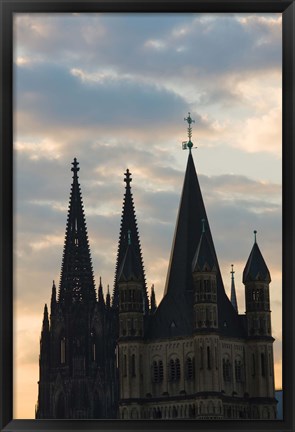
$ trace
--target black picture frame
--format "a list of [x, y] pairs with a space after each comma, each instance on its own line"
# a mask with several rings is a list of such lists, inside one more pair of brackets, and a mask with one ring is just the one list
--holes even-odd
[[[293, 0], [217, 0], [155, 1], [151, 0], [83, 1], [0, 0], [1, 57], [0, 70], [1, 83], [0, 92], [1, 107], [0, 204], [0, 328], [0, 431], [40, 431], [59, 430], [63, 431], [84, 430], [114, 431], [125, 430], [172, 430], [176, 431], [199, 430], [269, 431], [274, 430], [287, 432], [295, 431], [294, 408], [295, 404], [294, 359], [295, 348], [294, 343], [295, 328], [294, 323], [295, 255], [294, 206], [295, 154], [294, 150], [295, 138], [294, 128], [295, 120], [295, 6]], [[43, 13], [64, 12], [181, 12], [281, 12], [283, 17], [283, 238], [283, 393], [284, 399], [283, 420], [269, 421], [195, 421], [191, 420], [179, 421], [73, 420], [13, 420], [13, 306], [13, 263], [12, 259], [13, 245], [13, 124], [12, 120], [13, 104], [13, 60], [13, 35], [12, 30], [13, 14], [18, 12], [39, 12]]]

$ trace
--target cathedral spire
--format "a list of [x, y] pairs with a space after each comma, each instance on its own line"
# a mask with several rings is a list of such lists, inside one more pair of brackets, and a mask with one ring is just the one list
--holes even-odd
[[52, 314], [54, 310], [56, 305], [56, 287], [54, 279], [53, 282], [52, 287], [51, 304], [51, 312]]
[[44, 308], [43, 319], [42, 330], [42, 334], [49, 332], [49, 326], [48, 311], [47, 304], [45, 304]]
[[150, 299], [151, 303], [151, 313], [154, 313], [156, 311], [157, 307], [155, 294], [154, 287], [154, 283], [151, 288], [151, 295]]
[[106, 302], [106, 307], [109, 309], [111, 305], [110, 293], [109, 288], [109, 284], [107, 287]]
[[75, 157], [72, 163], [73, 180], [71, 190], [67, 222], [63, 255], [59, 291], [59, 302], [63, 304], [95, 302], [96, 298], [91, 258], [86, 224], [80, 186], [78, 180], [79, 164]]
[[231, 294], [230, 299], [233, 306], [237, 313], [238, 313], [238, 308], [236, 295], [235, 284], [234, 277], [233, 264], [231, 266], [232, 269], [230, 273], [231, 273]]
[[98, 298], [99, 304], [104, 306], [105, 303], [104, 300], [103, 290], [101, 277], [100, 276], [100, 280], [98, 292]]
[[144, 307], [145, 313], [148, 313], [148, 300], [145, 277], [143, 262], [142, 258], [140, 241], [136, 218], [132, 193], [130, 184], [132, 180], [130, 171], [127, 169], [125, 175], [124, 181], [126, 184], [123, 205], [119, 238], [115, 276], [113, 296], [112, 304], [114, 308], [118, 307], [119, 302], [118, 293], [118, 274], [121, 269], [122, 263], [125, 256], [128, 245], [132, 239], [132, 248], [133, 252], [139, 259], [138, 268], [139, 273], [144, 285], [144, 301], [145, 305]]

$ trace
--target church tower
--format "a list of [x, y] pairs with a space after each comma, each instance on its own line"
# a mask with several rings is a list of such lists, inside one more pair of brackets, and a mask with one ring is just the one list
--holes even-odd
[[[119, 379], [120, 397], [119, 402], [120, 418], [129, 418], [136, 419], [141, 417], [139, 399], [142, 399], [143, 379], [143, 344], [145, 323], [145, 319], [149, 310], [147, 306], [147, 297], [144, 272], [139, 240], [139, 236], [135, 219], [135, 214], [130, 185], [131, 180], [131, 174], [127, 168], [125, 175], [126, 187], [120, 237], [119, 250], [118, 259], [125, 245], [125, 252], [118, 264], [116, 275], [116, 286], [118, 290], [119, 306], [119, 337], [118, 341], [119, 361]], [[133, 226], [133, 232], [130, 230]]]
[[[271, 330], [271, 319], [269, 287], [271, 280], [270, 273], [257, 243], [256, 235], [258, 231], [254, 231], [254, 243], [243, 273], [243, 282], [245, 286], [246, 315], [247, 321], [248, 344], [249, 348], [248, 355], [248, 368], [250, 397], [255, 398], [256, 402], [252, 407], [252, 417], [266, 419], [275, 417], [276, 403], [274, 396], [273, 344], [274, 340]], [[265, 407], [265, 400], [268, 400], [271, 406]]]
[[75, 157], [72, 164], [73, 180], [71, 190], [61, 270], [60, 284], [57, 297], [55, 282], [53, 282], [51, 299], [50, 322], [47, 308], [45, 304], [41, 340], [39, 393], [36, 414], [36, 418], [111, 418], [117, 416], [112, 407], [116, 398], [116, 385], [115, 354], [114, 347], [109, 348], [114, 338], [111, 329], [112, 316], [110, 310], [106, 308], [100, 283], [98, 301], [96, 295], [88, 237], [80, 186], [78, 180], [79, 165]]

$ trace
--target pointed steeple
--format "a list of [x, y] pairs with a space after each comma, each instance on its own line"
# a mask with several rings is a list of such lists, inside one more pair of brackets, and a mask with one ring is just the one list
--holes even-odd
[[173, 322], [173, 336], [189, 335], [193, 326], [193, 291], [194, 287], [192, 265], [203, 231], [202, 219], [206, 219], [206, 235], [204, 239], [204, 247], [206, 239], [206, 249], [210, 251], [210, 260], [211, 268], [215, 267], [217, 288], [218, 327], [224, 335], [232, 337], [240, 337], [244, 335], [245, 331], [232, 305], [225, 292], [208, 220], [191, 151], [189, 151], [183, 187], [175, 230], [167, 276], [164, 296], [157, 309], [150, 334], [150, 338], [168, 337], [171, 333], [171, 326]]
[[230, 273], [231, 273], [231, 294], [230, 299], [233, 306], [237, 313], [238, 313], [238, 308], [236, 295], [235, 284], [234, 277], [233, 264], [231, 265], [232, 269]]
[[[201, 223], [202, 219], [208, 220], [193, 160], [192, 154], [190, 151], [188, 158], [183, 188], [174, 237], [165, 289], [165, 296], [168, 292], [174, 295], [178, 295], [192, 290], [192, 262], [194, 257], [202, 234], [203, 228]], [[206, 232], [206, 237], [212, 251], [212, 255], [216, 265], [216, 269], [219, 268], [209, 225], [207, 221]]]
[[154, 283], [151, 288], [151, 295], [150, 299], [151, 303], [151, 308], [150, 306], [151, 313], [154, 313], [156, 311], [157, 307], [155, 294], [154, 287]]
[[50, 332], [49, 331], [49, 324], [48, 311], [47, 304], [45, 304], [44, 308], [43, 319], [42, 330], [42, 334]]
[[120, 268], [118, 272], [118, 282], [123, 281], [130, 281], [132, 280], [143, 281], [141, 264], [140, 257], [141, 257], [137, 252], [135, 247], [131, 240], [131, 232], [132, 231], [128, 230], [128, 243], [126, 252], [121, 264]]
[[144, 290], [145, 312], [148, 313], [148, 300], [145, 277], [143, 262], [142, 258], [140, 241], [135, 212], [132, 193], [130, 184], [132, 180], [130, 171], [127, 169], [124, 180], [126, 187], [124, 197], [120, 231], [116, 265], [114, 287], [112, 304], [114, 308], [118, 307], [119, 302], [118, 293], [118, 274], [122, 267], [122, 263], [128, 247], [128, 231], [131, 231], [132, 241], [132, 251], [137, 256], [139, 261], [137, 270], [144, 284]]
[[54, 279], [53, 281], [52, 287], [51, 304], [51, 313], [53, 313], [55, 309], [57, 301], [56, 303], [56, 287]]
[[42, 376], [44, 373], [44, 367], [46, 368], [45, 366], [48, 362], [50, 354], [49, 352], [50, 346], [50, 334], [49, 325], [48, 310], [47, 305], [46, 303], [44, 307], [43, 320], [41, 333], [40, 344], [40, 372]]
[[103, 289], [101, 277], [100, 276], [100, 280], [98, 292], [98, 301], [100, 305], [104, 306], [105, 304], [103, 292]]
[[74, 303], [94, 303], [96, 299], [94, 280], [87, 230], [86, 225], [83, 205], [80, 187], [78, 180], [78, 173], [79, 169], [76, 157], [72, 164], [73, 180], [71, 190], [67, 222], [61, 272], [61, 276], [59, 290], [59, 301], [62, 305]]
[[192, 272], [216, 272], [217, 268], [216, 267], [216, 261], [215, 256], [205, 231], [205, 219], [202, 219], [202, 234], [192, 264]]
[[243, 274], [243, 283], [245, 284], [252, 281], [262, 281], [270, 284], [271, 280], [270, 273], [262, 255], [257, 243], [256, 237], [257, 231], [254, 231], [254, 244], [246, 264]]
[[109, 285], [107, 287], [106, 303], [106, 307], [109, 309], [111, 305], [111, 300], [110, 296]]

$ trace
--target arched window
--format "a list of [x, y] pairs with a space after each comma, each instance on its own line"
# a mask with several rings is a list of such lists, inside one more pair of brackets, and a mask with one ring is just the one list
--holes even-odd
[[170, 359], [169, 364], [169, 381], [175, 381], [176, 373], [175, 367], [175, 363], [173, 359]]
[[152, 364], [152, 381], [155, 383], [159, 383], [163, 381], [164, 374], [163, 367], [163, 361], [161, 360], [158, 361], [154, 360]]
[[169, 381], [176, 381], [180, 379], [181, 372], [180, 367], [180, 362], [178, 358], [174, 359], [176, 360], [170, 359], [168, 366], [168, 377]]

